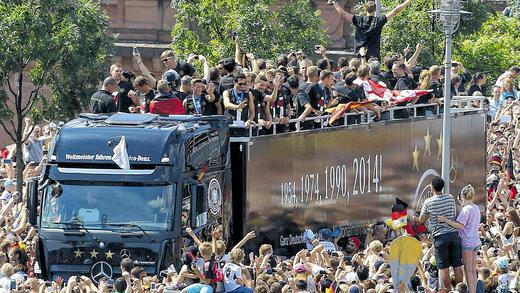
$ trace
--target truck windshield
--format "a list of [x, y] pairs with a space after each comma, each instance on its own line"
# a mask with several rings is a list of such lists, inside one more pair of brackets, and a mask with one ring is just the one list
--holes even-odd
[[139, 227], [145, 230], [166, 230], [170, 228], [170, 223], [172, 218], [174, 186], [170, 185], [162, 186], [131, 186], [114, 184], [106, 185], [69, 185], [61, 184], [59, 188], [60, 192], [56, 192], [56, 185], [49, 185], [46, 190], [42, 209], [42, 227], [47, 228], [64, 228], [71, 223], [81, 223], [81, 225], [90, 229], [121, 229], [116, 225], [109, 224], [129, 224], [129, 226]]

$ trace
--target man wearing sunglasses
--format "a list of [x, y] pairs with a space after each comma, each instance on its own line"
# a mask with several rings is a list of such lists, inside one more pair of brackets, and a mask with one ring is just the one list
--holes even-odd
[[233, 120], [238, 120], [245, 121], [245, 127], [249, 126], [252, 122], [255, 116], [254, 98], [250, 91], [244, 74], [239, 74], [234, 77], [234, 84], [233, 88], [225, 91], [223, 95], [224, 101], [224, 106], [226, 110], [233, 118]]
[[176, 71], [181, 77], [181, 78], [186, 75], [191, 76], [195, 76], [196, 74], [196, 70], [192, 65], [185, 61], [177, 61], [176, 58], [175, 54], [170, 50], [165, 50], [161, 55], [161, 60], [163, 64], [166, 68], [166, 71], [172, 69]]

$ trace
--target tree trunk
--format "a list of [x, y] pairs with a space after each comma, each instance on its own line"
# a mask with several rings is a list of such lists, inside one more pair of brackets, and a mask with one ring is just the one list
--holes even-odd
[[22, 92], [23, 82], [23, 71], [19, 72], [17, 81], [18, 85], [18, 94], [15, 98], [16, 123], [17, 125], [15, 130], [16, 134], [16, 167], [17, 191], [21, 194], [23, 194], [23, 181], [24, 183], [23, 173], [25, 166], [23, 159], [23, 117], [22, 106], [23, 98]]
[[24, 166], [23, 155], [23, 147], [21, 134], [19, 138], [18, 135], [18, 131], [17, 131], [16, 152], [16, 173], [17, 191], [21, 194], [23, 194], [23, 173], [25, 165]]

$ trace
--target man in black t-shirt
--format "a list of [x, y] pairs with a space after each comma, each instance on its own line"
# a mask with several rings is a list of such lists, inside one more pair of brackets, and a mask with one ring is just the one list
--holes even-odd
[[149, 108], [150, 103], [153, 99], [155, 95], [155, 94], [154, 90], [150, 87], [148, 80], [143, 76], [138, 76], [135, 80], [136, 88], [143, 98], [141, 100], [140, 107], [140, 111], [144, 113], [149, 113], [150, 109]]
[[112, 113], [117, 112], [117, 106], [111, 94], [117, 89], [117, 81], [112, 77], [107, 77], [103, 82], [102, 88], [97, 92], [93, 94], [90, 100], [90, 112], [95, 114], [99, 114]]
[[197, 75], [197, 71], [196, 70], [192, 65], [185, 61], [177, 61], [176, 57], [172, 50], [165, 50], [161, 55], [161, 60], [165, 66], [166, 67], [166, 71], [172, 69], [176, 71], [180, 76], [181, 78], [186, 75], [191, 76], [193, 76], [192, 77]]
[[[415, 90], [418, 86], [417, 84], [406, 72], [407, 69], [405, 63], [397, 61], [393, 64], [392, 71], [397, 80], [394, 90]], [[394, 110], [394, 118], [407, 118], [410, 116], [406, 108], [401, 110]], [[405, 102], [396, 104], [397, 107], [406, 106], [407, 102]]]
[[227, 59], [222, 60], [222, 68], [221, 73], [225, 74], [220, 78], [219, 82], [220, 86], [220, 87], [218, 91], [220, 93], [221, 97], [225, 91], [230, 89], [233, 88], [234, 84], [234, 74], [236, 73], [237, 65], [237, 64], [234, 59], [230, 58], [225, 58]]
[[213, 83], [209, 83], [207, 87], [204, 85], [203, 80], [199, 79], [193, 79], [191, 82], [192, 94], [183, 100], [183, 105], [186, 115], [201, 115], [205, 116], [216, 115], [216, 108], [214, 104], [216, 100], [214, 94], [215, 86]]
[[321, 114], [318, 110], [314, 109], [311, 104], [310, 100], [306, 92], [300, 89], [299, 88], [299, 81], [296, 76], [292, 76], [288, 78], [287, 82], [292, 95], [294, 96], [293, 100], [295, 104], [296, 110], [297, 119], [301, 120], [300, 125], [300, 130], [310, 129], [314, 129], [314, 124], [312, 120], [304, 121], [303, 120], [313, 113], [317, 114]]
[[129, 107], [139, 105], [139, 99], [137, 94], [134, 90], [132, 83], [127, 80], [123, 78], [123, 65], [115, 63], [110, 66], [110, 74], [118, 83], [117, 94], [115, 99], [118, 107], [118, 112], [124, 112], [129, 113], [130, 111]]
[[270, 95], [266, 94], [268, 82], [267, 78], [262, 73], [256, 77], [255, 82], [254, 88], [249, 91], [253, 94], [254, 100], [256, 116], [254, 120], [257, 124], [260, 119], [265, 121], [265, 129], [262, 129], [261, 134], [269, 134], [273, 121], [270, 109], [270, 105], [271, 101], [276, 100], [278, 96], [278, 91], [280, 87], [283, 80], [282, 78], [277, 76], [274, 81], [273, 90]]
[[[357, 85], [353, 82], [358, 78], [355, 72], [351, 72], [346, 75], [344, 79], [346, 85], [342, 86], [336, 87], [336, 91], [338, 96], [337, 98], [340, 104], [346, 104], [350, 102], [360, 102], [365, 99], [365, 95], [363, 87]], [[361, 121], [361, 115], [348, 115], [347, 118], [347, 124], [360, 123]], [[349, 110], [349, 112], [353, 112], [368, 111], [365, 107], [362, 106], [355, 109]], [[343, 118], [341, 118], [338, 123], [339, 125], [343, 125]]]
[[[254, 88], [249, 91], [253, 94], [256, 109], [256, 113], [262, 115], [261, 119], [265, 119], [263, 115], [264, 111], [270, 112], [270, 103], [274, 101], [278, 98], [280, 92], [279, 91], [283, 81], [283, 77], [278, 75], [277, 75], [273, 81], [273, 89], [271, 93], [268, 93], [268, 88], [269, 82], [264, 74], [259, 74], [255, 80]], [[260, 109], [263, 112], [259, 112]], [[271, 117], [270, 113], [268, 117]]]
[[403, 3], [399, 5], [385, 15], [375, 17], [376, 7], [374, 1], [368, 1], [365, 5], [367, 16], [358, 16], [345, 11], [341, 6], [333, 0], [327, 3], [333, 4], [336, 11], [348, 21], [352, 23], [355, 27], [355, 52], [359, 55], [359, 49], [363, 47], [367, 48], [367, 52], [366, 59], [373, 57], [380, 59], [380, 44], [381, 32], [384, 25], [394, 17], [408, 5], [411, 3], [411, 0], [407, 0]]
[[320, 81], [314, 84], [308, 89], [307, 93], [310, 100], [311, 106], [315, 109], [322, 111], [327, 108], [332, 107], [338, 105], [334, 101], [330, 88], [333, 82], [333, 74], [328, 70], [322, 70], [320, 73]]

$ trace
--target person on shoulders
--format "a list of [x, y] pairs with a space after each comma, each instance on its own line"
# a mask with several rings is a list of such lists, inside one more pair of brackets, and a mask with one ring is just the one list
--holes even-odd
[[360, 48], [365, 47], [367, 48], [367, 54], [366, 56], [367, 60], [372, 57], [381, 60], [380, 52], [381, 34], [384, 25], [388, 22], [400, 12], [406, 8], [412, 1], [408, 0], [397, 6], [385, 15], [375, 16], [376, 10], [376, 5], [374, 1], [369, 1], [365, 4], [366, 16], [355, 15], [346, 11], [334, 0], [329, 0], [328, 3], [333, 5], [338, 14], [339, 14], [346, 20], [355, 26], [355, 53], [358, 54]]

